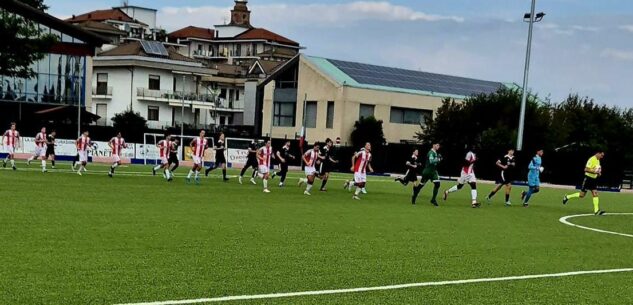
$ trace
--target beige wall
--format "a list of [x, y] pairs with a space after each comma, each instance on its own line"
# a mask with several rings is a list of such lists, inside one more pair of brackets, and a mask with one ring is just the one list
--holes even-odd
[[[307, 140], [311, 143], [315, 141], [322, 141], [329, 137], [333, 139], [340, 137], [343, 144], [350, 143], [349, 137], [353, 129], [354, 124], [359, 118], [359, 112], [360, 104], [367, 104], [376, 105], [374, 114], [376, 118], [383, 121], [384, 134], [388, 142], [397, 143], [403, 140], [414, 140], [414, 134], [420, 130], [419, 125], [400, 124], [390, 123], [391, 106], [416, 109], [432, 110], [434, 114], [441, 105], [442, 98], [440, 97], [367, 89], [340, 86], [332, 81], [303, 58], [300, 59], [299, 66], [299, 81], [297, 93], [296, 127], [274, 127], [272, 133], [274, 138], [293, 138], [295, 134], [299, 134], [303, 118], [303, 102], [305, 94], [309, 95], [307, 101], [317, 101], [317, 128], [307, 128]], [[268, 135], [270, 131], [273, 91], [274, 93], [274, 81], [265, 87], [264, 99], [262, 135]], [[326, 129], [327, 101], [335, 101], [334, 125], [332, 129]]]

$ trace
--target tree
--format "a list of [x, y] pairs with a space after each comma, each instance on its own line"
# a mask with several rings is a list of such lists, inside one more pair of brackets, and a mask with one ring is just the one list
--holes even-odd
[[351, 140], [352, 144], [355, 148], [359, 148], [364, 146], [367, 142], [371, 143], [374, 149], [378, 149], [386, 143], [383, 130], [383, 121], [379, 120], [372, 116], [366, 118], [362, 118], [355, 122], [353, 130], [351, 134]]
[[[57, 41], [57, 37], [49, 33], [45, 33], [39, 29], [38, 24], [19, 15], [3, 12], [0, 16], [0, 50], [0, 74], [11, 77], [30, 78], [34, 76], [35, 72], [31, 67], [33, 63], [44, 58], [52, 45]], [[35, 8], [43, 11], [47, 9], [42, 0], [19, 0], [22, 2]]]
[[142, 140], [143, 134], [147, 129], [147, 120], [141, 116], [139, 112], [134, 112], [129, 109], [121, 113], [116, 114], [112, 119], [115, 130], [125, 133], [128, 140]]

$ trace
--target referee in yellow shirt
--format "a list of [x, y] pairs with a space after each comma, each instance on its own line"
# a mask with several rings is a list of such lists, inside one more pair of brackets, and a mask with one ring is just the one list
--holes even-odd
[[596, 154], [589, 159], [586, 165], [584, 170], [585, 174], [584, 180], [581, 191], [573, 194], [565, 195], [563, 199], [563, 204], [567, 204], [569, 200], [577, 198], [584, 198], [587, 192], [591, 191], [593, 197], [594, 213], [596, 215], [603, 215], [606, 213], [599, 209], [599, 200], [597, 188], [597, 181], [598, 177], [602, 174], [601, 168], [600, 161], [604, 156], [605, 154], [603, 150], [598, 150]]

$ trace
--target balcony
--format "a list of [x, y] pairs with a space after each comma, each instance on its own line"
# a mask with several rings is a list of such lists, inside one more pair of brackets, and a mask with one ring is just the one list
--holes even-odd
[[95, 99], [112, 99], [112, 97], [113, 87], [109, 86], [98, 86], [92, 88], [92, 98]]
[[214, 51], [202, 50], [194, 50], [193, 55], [194, 58], [198, 58], [215, 59], [224, 59], [227, 57], [223, 55], [212, 52]]
[[222, 98], [218, 98], [211, 94], [198, 94], [185, 92], [184, 95], [181, 91], [161, 90], [152, 90], [144, 88], [137, 88], [137, 100], [166, 102], [174, 106], [180, 106], [184, 102], [186, 107], [203, 108], [216, 111], [242, 112], [244, 108], [243, 101], [228, 101]]

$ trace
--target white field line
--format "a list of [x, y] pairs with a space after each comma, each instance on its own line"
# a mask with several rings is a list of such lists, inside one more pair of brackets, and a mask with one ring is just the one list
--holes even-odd
[[[562, 217], [558, 220], [562, 223], [566, 225], [578, 228], [592, 231], [596, 232], [609, 234], [621, 236], [626, 237], [633, 238], [633, 234], [628, 234], [610, 231], [583, 226], [571, 223], [569, 219], [581, 217], [587, 217], [594, 216], [594, 214], [580, 214], [578, 215], [573, 215]], [[633, 213], [607, 213], [603, 216], [612, 216], [633, 215]]]
[[266, 299], [284, 298], [306, 296], [310, 296], [340, 294], [365, 292], [391, 290], [419, 287], [455, 285], [492, 282], [512, 281], [536, 279], [566, 277], [584, 275], [616, 273], [633, 272], [633, 268], [622, 268], [620, 269], [611, 269], [599, 270], [581, 271], [547, 274], [529, 275], [474, 279], [446, 281], [413, 283], [394, 285], [354, 288], [296, 292], [264, 294], [252, 295], [230, 296], [210, 298], [204, 298], [185, 300], [159, 301], [152, 302], [117, 304], [118, 305], [173, 305], [192, 304], [233, 301], [247, 300]]

